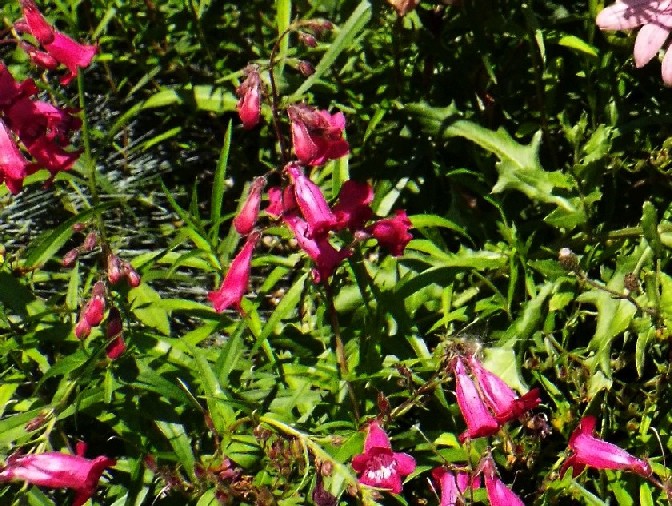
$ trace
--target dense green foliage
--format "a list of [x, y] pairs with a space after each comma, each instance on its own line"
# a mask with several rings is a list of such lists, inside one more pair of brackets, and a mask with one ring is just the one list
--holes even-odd
[[[75, 144], [85, 150], [76, 165], [45, 188], [46, 171], [35, 173], [18, 196], [1, 187], [0, 214], [0, 454], [71, 449], [79, 439], [89, 443], [87, 455], [116, 457], [117, 465], [107, 470], [93, 499], [95, 504], [311, 504], [319, 482], [343, 504], [439, 504], [429, 479], [432, 468], [450, 463], [473, 468], [490, 448], [503, 481], [528, 504], [667, 504], [670, 486], [666, 455], [672, 449], [669, 380], [672, 308], [671, 91], [662, 85], [658, 60], [639, 70], [632, 65], [632, 37], [597, 30], [598, 2], [426, 1], [401, 18], [385, 1], [286, 0], [129, 2], [56, 0], [39, 5], [46, 16], [71, 37], [100, 44], [94, 63], [66, 88], [50, 78], [38, 82], [43, 95], [80, 108], [84, 124]], [[308, 48], [292, 31], [279, 42], [275, 68], [282, 134], [290, 141], [285, 107], [298, 101], [345, 114], [350, 155], [309, 172], [332, 202], [346, 179], [369, 181], [374, 189], [373, 211], [382, 218], [403, 207], [413, 223], [413, 239], [400, 257], [391, 256], [371, 240], [359, 242], [328, 284], [311, 282], [311, 265], [286, 227], [269, 219], [253, 258], [250, 288], [239, 311], [214, 312], [208, 299], [244, 242], [231, 225], [253, 177], [268, 173], [276, 185], [283, 162], [268, 100], [264, 102], [260, 127], [244, 131], [236, 113], [236, 89], [249, 62], [258, 63], [268, 87], [268, 63], [275, 40], [296, 20], [327, 19], [335, 25]], [[456, 402], [451, 357], [477, 348], [487, 366], [521, 394], [538, 385], [543, 404], [494, 436], [461, 444], [457, 437], [466, 426]], [[599, 436], [650, 462], [657, 478], [649, 481], [628, 472], [588, 470], [575, 478], [559, 474], [571, 432], [586, 413], [598, 417]], [[116, 360], [107, 359], [105, 327], [96, 327], [85, 341], [75, 338], [75, 325], [96, 281], [106, 278], [105, 261], [110, 250], [129, 262], [142, 278], [140, 286], [107, 286], [107, 306], [120, 308], [127, 350]], [[412, 454], [418, 464], [399, 496], [360, 487], [349, 462], [362, 451], [368, 420], [382, 419], [396, 451]], [[12, 483], [0, 486], [2, 504], [67, 504], [73, 492]], [[2, 57], [17, 78], [37, 74], [20, 51], [7, 44]], [[60, 261], [94, 229], [101, 245], [66, 269]], [[4, 12], [6, 29], [22, 14], [11, 1]], [[484, 489], [465, 495], [467, 504], [488, 504]], [[307, 78], [296, 69], [303, 59], [313, 63], [317, 73]]]

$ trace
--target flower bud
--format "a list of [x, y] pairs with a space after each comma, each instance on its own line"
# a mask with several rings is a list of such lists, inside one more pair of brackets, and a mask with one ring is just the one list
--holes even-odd
[[123, 268], [121, 261], [118, 256], [113, 254], [109, 254], [107, 260], [107, 274], [108, 280], [112, 285], [116, 285], [124, 276]]
[[126, 349], [126, 345], [124, 340], [122, 334], [120, 334], [110, 342], [106, 348], [106, 355], [109, 359], [113, 361], [119, 358], [123, 354]]
[[72, 228], [73, 232], [81, 232], [86, 229], [87, 225], [87, 224], [79, 222], [74, 224], [73, 223]]
[[315, 73], [315, 69], [314, 67], [309, 61], [305, 60], [301, 60], [298, 65], [297, 68], [302, 75], [306, 77], [307, 77]]
[[84, 251], [90, 252], [94, 249], [96, 245], [98, 240], [98, 236], [97, 232], [93, 231], [92, 231], [87, 234], [87, 235], [83, 243], [83, 247]]
[[75, 334], [78, 339], [82, 340], [89, 336], [92, 329], [90, 324], [87, 322], [86, 318], [82, 318], [80, 314], [80, 318], [76, 325], [75, 330]]
[[580, 270], [578, 257], [573, 253], [571, 249], [567, 248], [562, 248], [559, 253], [558, 259], [562, 267], [569, 271], [573, 271], [576, 272]]
[[242, 235], [247, 235], [252, 231], [256, 223], [259, 212], [261, 200], [261, 194], [266, 185], [266, 178], [262, 176], [254, 179], [250, 186], [246, 200], [237, 216], [233, 219], [233, 224], [237, 232]]
[[304, 32], [299, 32], [298, 35], [299, 41], [308, 47], [313, 48], [317, 47], [317, 42], [315, 37], [311, 34]]
[[130, 263], [126, 262], [123, 262], [123, 270], [126, 278], [130, 286], [134, 288], [138, 286], [141, 282], [141, 278], [137, 271], [132, 267]]
[[74, 264], [79, 254], [79, 249], [77, 248], [73, 248], [65, 254], [61, 261], [61, 265], [64, 267], [72, 267]]
[[260, 122], [261, 106], [261, 80], [257, 66], [250, 65], [245, 71], [247, 75], [246, 79], [236, 90], [239, 100], [236, 107], [244, 128], [249, 129], [253, 128]]

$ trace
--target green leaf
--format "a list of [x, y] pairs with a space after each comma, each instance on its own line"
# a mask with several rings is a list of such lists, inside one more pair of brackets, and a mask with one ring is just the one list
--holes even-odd
[[195, 460], [192, 449], [190, 439], [187, 435], [183, 425], [166, 421], [156, 420], [156, 425], [169, 442], [175, 453], [178, 461], [183, 467], [190, 477], [194, 478], [194, 470]]
[[226, 187], [225, 183], [232, 133], [232, 123], [230, 119], [224, 138], [224, 143], [221, 150], [214, 177], [212, 192], [212, 206], [210, 219], [211, 225], [210, 236], [213, 240], [219, 236], [219, 230], [221, 222], [221, 214], [222, 204]]
[[291, 19], [292, 4], [291, 0], [275, 0], [276, 12], [276, 24], [278, 37], [285, 34], [279, 45], [279, 49], [276, 62], [278, 62], [276, 68], [278, 75], [282, 76], [284, 69], [284, 64], [288, 54], [290, 37], [285, 33], [290, 25]]
[[561, 46], [566, 47], [574, 51], [594, 58], [598, 58], [598, 52], [595, 46], [591, 45], [575, 35], [564, 35], [556, 40], [550, 40]]
[[502, 127], [496, 131], [490, 130], [470, 121], [458, 118], [454, 107], [440, 108], [433, 108], [421, 103], [405, 105], [405, 109], [412, 115], [418, 118], [426, 132], [432, 135], [447, 138], [458, 136], [469, 140], [497, 156], [499, 160], [496, 166], [499, 178], [492, 190], [496, 193], [511, 189], [521, 191], [531, 199], [552, 204], [570, 211], [576, 211], [575, 207], [569, 200], [554, 193], [556, 189], [566, 189], [572, 187], [569, 179], [560, 171], [546, 172], [540, 164], [539, 153], [542, 132], [536, 132], [529, 145], [518, 144]]
[[336, 60], [340, 53], [349, 47], [359, 32], [364, 28], [371, 18], [371, 3], [367, 0], [363, 0], [358, 6], [341, 29], [338, 35], [315, 68], [315, 72], [303, 82], [301, 86], [296, 90], [292, 96], [287, 99], [288, 103], [300, 101], [303, 96], [332, 65]]
[[661, 254], [662, 246], [658, 230], [658, 223], [657, 212], [653, 204], [649, 201], [645, 201], [643, 205], [642, 216], [641, 222], [643, 234], [648, 243], [656, 254]]
[[137, 287], [129, 291], [129, 301], [131, 302], [132, 310], [138, 319], [146, 325], [165, 335], [170, 335], [170, 325], [168, 312], [160, 306], [161, 296], [153, 289], [147, 283], [143, 282]]
[[627, 329], [636, 312], [636, 308], [630, 301], [615, 298], [607, 292], [597, 290], [581, 293], [577, 300], [595, 305], [598, 311], [597, 322], [594, 336], [589, 343], [589, 349], [595, 352], [594, 361], [591, 361], [591, 372], [595, 372], [595, 365], [599, 365], [601, 369], [607, 377], [611, 379], [611, 346], [614, 338]]
[[218, 114], [226, 112], [231, 112], [236, 111], [237, 99], [234, 95], [228, 88], [216, 87], [209, 85], [184, 85], [186, 86], [164, 87], [145, 101], [142, 107], [144, 109], [159, 108], [176, 105], [188, 105], [197, 110], [212, 112]]

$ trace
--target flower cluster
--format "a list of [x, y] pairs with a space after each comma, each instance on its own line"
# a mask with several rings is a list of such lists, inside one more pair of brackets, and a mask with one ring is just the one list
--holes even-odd
[[[24, 178], [41, 168], [45, 168], [54, 176], [59, 172], [69, 170], [80, 155], [80, 151], [66, 150], [71, 135], [80, 128], [81, 123], [72, 109], [62, 108], [35, 98], [38, 89], [33, 80], [16, 81], [5, 65], [0, 63], [0, 183], [4, 182], [11, 193], [17, 193], [22, 189]], [[62, 64], [68, 68], [69, 74], [60, 81], [66, 85], [76, 74], [78, 69], [89, 65], [98, 48], [80, 44], [52, 28], [43, 17], [32, 0], [21, 0], [24, 18], [14, 23], [18, 33], [27, 33], [40, 43], [44, 52], [24, 41], [19, 41], [19, 45], [27, 51], [32, 61], [41, 66], [50, 69]]]
[[461, 357], [456, 357], [453, 362], [453, 369], [456, 380], [456, 391], [457, 401], [467, 426], [467, 430], [460, 435], [460, 440], [472, 439], [491, 435], [497, 432], [502, 425], [518, 418], [541, 402], [539, 391], [536, 387], [520, 397], [500, 378], [486, 369], [473, 354], [465, 358], [472, 374], [469, 374]]

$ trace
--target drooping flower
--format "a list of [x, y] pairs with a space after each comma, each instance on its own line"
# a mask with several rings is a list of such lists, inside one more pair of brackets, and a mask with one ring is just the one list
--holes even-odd
[[498, 476], [495, 464], [491, 456], [487, 456], [481, 464], [485, 480], [485, 486], [488, 498], [491, 506], [524, 506], [523, 500], [516, 494], [503, 483]]
[[117, 307], [112, 307], [109, 312], [106, 324], [106, 337], [110, 340], [106, 348], [106, 354], [109, 360], [115, 360], [121, 356], [127, 348], [123, 336], [123, 324], [120, 312]]
[[34, 48], [28, 53], [32, 61], [48, 68], [53, 68], [53, 60], [65, 66], [69, 71], [61, 80], [61, 84], [67, 84], [77, 75], [78, 69], [88, 67], [97, 51], [97, 46], [78, 43], [66, 35], [54, 29], [41, 14], [33, 0], [19, 0], [23, 9], [24, 20], [18, 22], [14, 25], [18, 31], [27, 32], [34, 36], [40, 45], [44, 48], [45, 52], [41, 52]]
[[568, 459], [564, 462], [560, 471], [562, 476], [571, 466], [573, 478], [578, 476], [586, 466], [602, 469], [628, 471], [636, 473], [644, 477], [651, 476], [652, 470], [649, 463], [633, 456], [618, 446], [595, 437], [596, 418], [592, 416], [586, 416], [580, 421], [578, 426], [571, 435], [569, 442], [569, 447], [572, 453]]
[[404, 210], [397, 210], [394, 217], [378, 220], [368, 228], [369, 233], [375, 237], [380, 245], [390, 251], [391, 255], [398, 256], [402, 255], [408, 243], [413, 238], [409, 231], [412, 225]]
[[53, 451], [44, 453], [9, 457], [6, 464], [0, 471], [0, 482], [19, 480], [39, 486], [53, 488], [68, 488], [75, 490], [75, 497], [72, 506], [81, 506], [92, 496], [105, 469], [115, 465], [116, 461], [105, 456], [101, 456], [91, 459], [83, 457], [83, 446], [78, 445], [78, 455], [71, 455]]
[[333, 114], [313, 108], [304, 104], [298, 104], [289, 106], [288, 113], [291, 123], [292, 138], [295, 153], [300, 162], [307, 165], [320, 165], [329, 160], [341, 158], [350, 152], [348, 143], [343, 137], [343, 131], [345, 127], [345, 116], [340, 112]]
[[482, 394], [486, 403], [492, 410], [497, 421], [502, 424], [518, 418], [523, 414], [537, 406], [541, 401], [538, 388], [534, 388], [520, 397], [498, 376], [486, 369], [475, 356], [472, 355], [468, 358], [469, 366], [480, 388]]
[[320, 188], [306, 176], [301, 168], [294, 164], [289, 164], [286, 169], [291, 181], [294, 192], [294, 196], [301, 213], [309, 226], [309, 234], [316, 237], [322, 237], [330, 230], [336, 227], [337, 223], [337, 219], [331, 210]]
[[242, 299], [248, 287], [252, 256], [257, 242], [261, 236], [260, 232], [256, 231], [249, 235], [245, 244], [241, 250], [233, 260], [220, 288], [216, 291], [209, 292], [208, 297], [213, 304], [215, 311], [220, 313], [232, 306], [240, 312]]
[[459, 436], [459, 440], [462, 442], [468, 438], [473, 439], [491, 435], [495, 433], [499, 430], [500, 425], [490, 412], [480, 395], [476, 386], [471, 378], [468, 374], [464, 365], [461, 359], [457, 357], [454, 362], [453, 367], [456, 380], [456, 393], [458, 405], [467, 425], [467, 430]]
[[[596, 23], [601, 30], [629, 30], [642, 26], [636, 38], [634, 50], [634, 56], [636, 67], [641, 68], [651, 60], [665, 44], [672, 30], [672, 5], [669, 1], [653, 0], [622, 0], [615, 3], [601, 11], [596, 18]], [[668, 49], [663, 59], [661, 72], [663, 80], [666, 86], [672, 86], [672, 53]]]
[[432, 470], [432, 476], [439, 486], [440, 494], [440, 506], [457, 506], [458, 500], [467, 489], [476, 489], [481, 487], [481, 481], [479, 475], [470, 476], [468, 473], [462, 472], [455, 473], [443, 467], [437, 467]]
[[340, 190], [338, 198], [338, 203], [334, 206], [333, 211], [339, 228], [347, 228], [352, 232], [362, 228], [366, 221], [370, 219], [373, 213], [370, 205], [374, 197], [372, 186], [367, 182], [360, 182], [353, 180], [347, 180], [343, 184]]
[[241, 120], [245, 129], [252, 129], [259, 123], [261, 110], [261, 80], [258, 67], [254, 65], [249, 65], [245, 71], [247, 76], [245, 80], [236, 90], [239, 100], [236, 107]]
[[315, 268], [312, 272], [312, 278], [315, 283], [327, 283], [329, 278], [333, 273], [336, 268], [343, 260], [351, 255], [351, 251], [347, 247], [337, 251], [329, 242], [328, 238], [324, 236], [317, 238], [311, 237], [308, 223], [294, 214], [289, 214], [284, 217], [285, 222], [294, 235], [299, 245], [315, 263]]
[[364, 453], [354, 456], [352, 462], [352, 467], [359, 475], [358, 480], [363, 484], [388, 490], [395, 494], [399, 494], [402, 490], [402, 483], [401, 478], [410, 474], [415, 470], [416, 464], [413, 457], [405, 453], [399, 453], [393, 452], [387, 435], [380, 426], [376, 420], [369, 424], [367, 437], [364, 446]]
[[240, 211], [233, 221], [233, 224], [237, 232], [242, 235], [246, 235], [252, 231], [256, 223], [259, 212], [262, 192], [267, 182], [265, 177], [261, 176], [254, 179], [250, 186], [247, 197]]
[[23, 185], [23, 181], [28, 174], [30, 165], [23, 155], [20, 151], [5, 124], [1, 119], [0, 122], [0, 183], [4, 182], [13, 194], [19, 193]]

